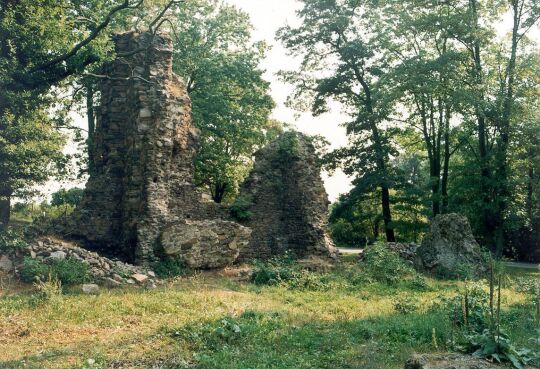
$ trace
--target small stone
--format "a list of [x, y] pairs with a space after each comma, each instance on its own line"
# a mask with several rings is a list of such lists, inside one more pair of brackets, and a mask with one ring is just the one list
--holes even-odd
[[102, 279], [104, 287], [113, 288], [120, 287], [121, 285], [121, 283], [111, 278], [107, 277]]
[[13, 270], [13, 263], [10, 258], [6, 255], [2, 255], [1, 257], [0, 255], [0, 270], [7, 272], [9, 272]]
[[140, 118], [147, 118], [152, 117], [152, 115], [151, 111], [147, 108], [144, 108], [140, 110], [139, 115]]
[[49, 256], [51, 259], [62, 260], [66, 258], [66, 253], [63, 251], [53, 251], [55, 252], [51, 252]]
[[136, 283], [135, 280], [131, 279], [129, 279], [125, 282], [128, 284], [135, 284]]
[[35, 253], [33, 250], [30, 250], [30, 256], [33, 260], [34, 259], [37, 257], [36, 251]]
[[99, 286], [96, 284], [84, 284], [83, 283], [82, 288], [83, 293], [88, 294], [98, 294], [99, 292]]
[[114, 279], [114, 280], [119, 282], [122, 283], [125, 281], [123, 277], [122, 277], [118, 274], [114, 274], [112, 275], [112, 279]]
[[145, 282], [149, 277], [146, 275], [138, 273], [134, 274], [130, 277], [133, 279], [138, 283], [141, 284]]
[[149, 271], [147, 272], [148, 276], [152, 277], [156, 277], [156, 275], [153, 271]]

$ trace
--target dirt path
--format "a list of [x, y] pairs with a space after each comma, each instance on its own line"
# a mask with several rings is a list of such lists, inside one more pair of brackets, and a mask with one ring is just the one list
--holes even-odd
[[512, 267], [524, 269], [536, 269], [540, 271], [540, 264], [529, 263], [519, 262], [505, 262], [504, 264], [509, 267]]
[[359, 254], [363, 252], [363, 249], [349, 248], [338, 248], [339, 252], [342, 254], [350, 255], [351, 254]]

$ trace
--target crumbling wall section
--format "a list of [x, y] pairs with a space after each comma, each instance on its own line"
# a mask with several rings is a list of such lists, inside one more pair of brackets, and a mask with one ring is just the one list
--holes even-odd
[[298, 257], [314, 255], [327, 257], [335, 255], [335, 250], [326, 230], [329, 201], [320, 174], [321, 168], [313, 145], [309, 137], [297, 132], [286, 132], [277, 139], [256, 153], [254, 168], [242, 186], [238, 202], [245, 204], [242, 210], [246, 216], [244, 224], [252, 229], [251, 242], [240, 252], [240, 261], [255, 258], [264, 259], [290, 251]]
[[103, 75], [108, 76], [100, 81], [101, 102], [97, 116], [94, 144], [95, 168], [88, 181], [82, 203], [75, 212], [71, 235], [139, 260], [149, 261], [153, 259], [161, 229], [164, 224], [195, 216], [199, 208], [199, 196], [193, 184], [193, 160], [197, 147], [197, 131], [192, 124], [190, 101], [183, 83], [172, 71], [172, 41], [168, 36], [160, 34], [128, 32], [114, 37], [118, 58], [104, 67]]

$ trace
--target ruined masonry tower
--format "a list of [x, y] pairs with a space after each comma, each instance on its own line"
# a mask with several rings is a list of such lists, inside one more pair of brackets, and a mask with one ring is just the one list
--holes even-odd
[[116, 52], [132, 55], [118, 58], [104, 68], [103, 74], [110, 77], [101, 82], [101, 104], [97, 116], [94, 147], [95, 159], [95, 173], [89, 178], [82, 203], [75, 213], [75, 225], [72, 236], [79, 237], [90, 243], [104, 245], [138, 261], [152, 259], [161, 228], [164, 224], [181, 219], [193, 217], [198, 207], [198, 197], [192, 182], [193, 174], [193, 161], [197, 145], [197, 131], [191, 123], [190, 101], [182, 81], [172, 71], [172, 40], [167, 36], [130, 32], [115, 36]]
[[198, 133], [191, 121], [191, 103], [184, 84], [172, 71], [172, 40], [166, 35], [129, 32], [113, 36], [118, 57], [104, 67], [100, 88], [101, 96], [93, 142], [94, 169], [87, 183], [83, 198], [63, 232], [89, 247], [101, 249], [139, 264], [150, 264], [161, 258], [177, 259], [190, 268], [219, 268], [239, 260], [262, 259], [292, 251], [301, 258], [310, 255], [329, 256], [332, 252], [331, 242], [325, 231], [328, 201], [320, 175], [314, 148], [306, 137], [285, 134], [257, 154], [253, 171], [243, 186], [241, 195], [251, 200], [249, 212], [254, 216], [242, 225], [232, 220], [227, 209], [216, 204], [203, 202], [193, 183], [194, 159], [197, 152]]

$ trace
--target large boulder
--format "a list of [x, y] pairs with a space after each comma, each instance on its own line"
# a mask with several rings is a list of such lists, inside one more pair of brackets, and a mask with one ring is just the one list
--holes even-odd
[[184, 220], [170, 225], [165, 228], [161, 236], [161, 246], [165, 255], [181, 261], [187, 267], [195, 269], [205, 269], [220, 268], [232, 264], [237, 258], [240, 252], [249, 242], [251, 233], [250, 229], [233, 222], [221, 220], [210, 220], [196, 221]]
[[425, 235], [421, 245], [416, 251], [417, 255], [416, 264], [420, 269], [444, 276], [452, 276], [457, 274], [461, 270], [468, 269], [475, 274], [480, 274], [485, 271], [486, 266], [485, 257], [482, 249], [473, 236], [470, 225], [466, 217], [459, 214], [452, 213], [437, 215], [432, 221], [429, 232]]

